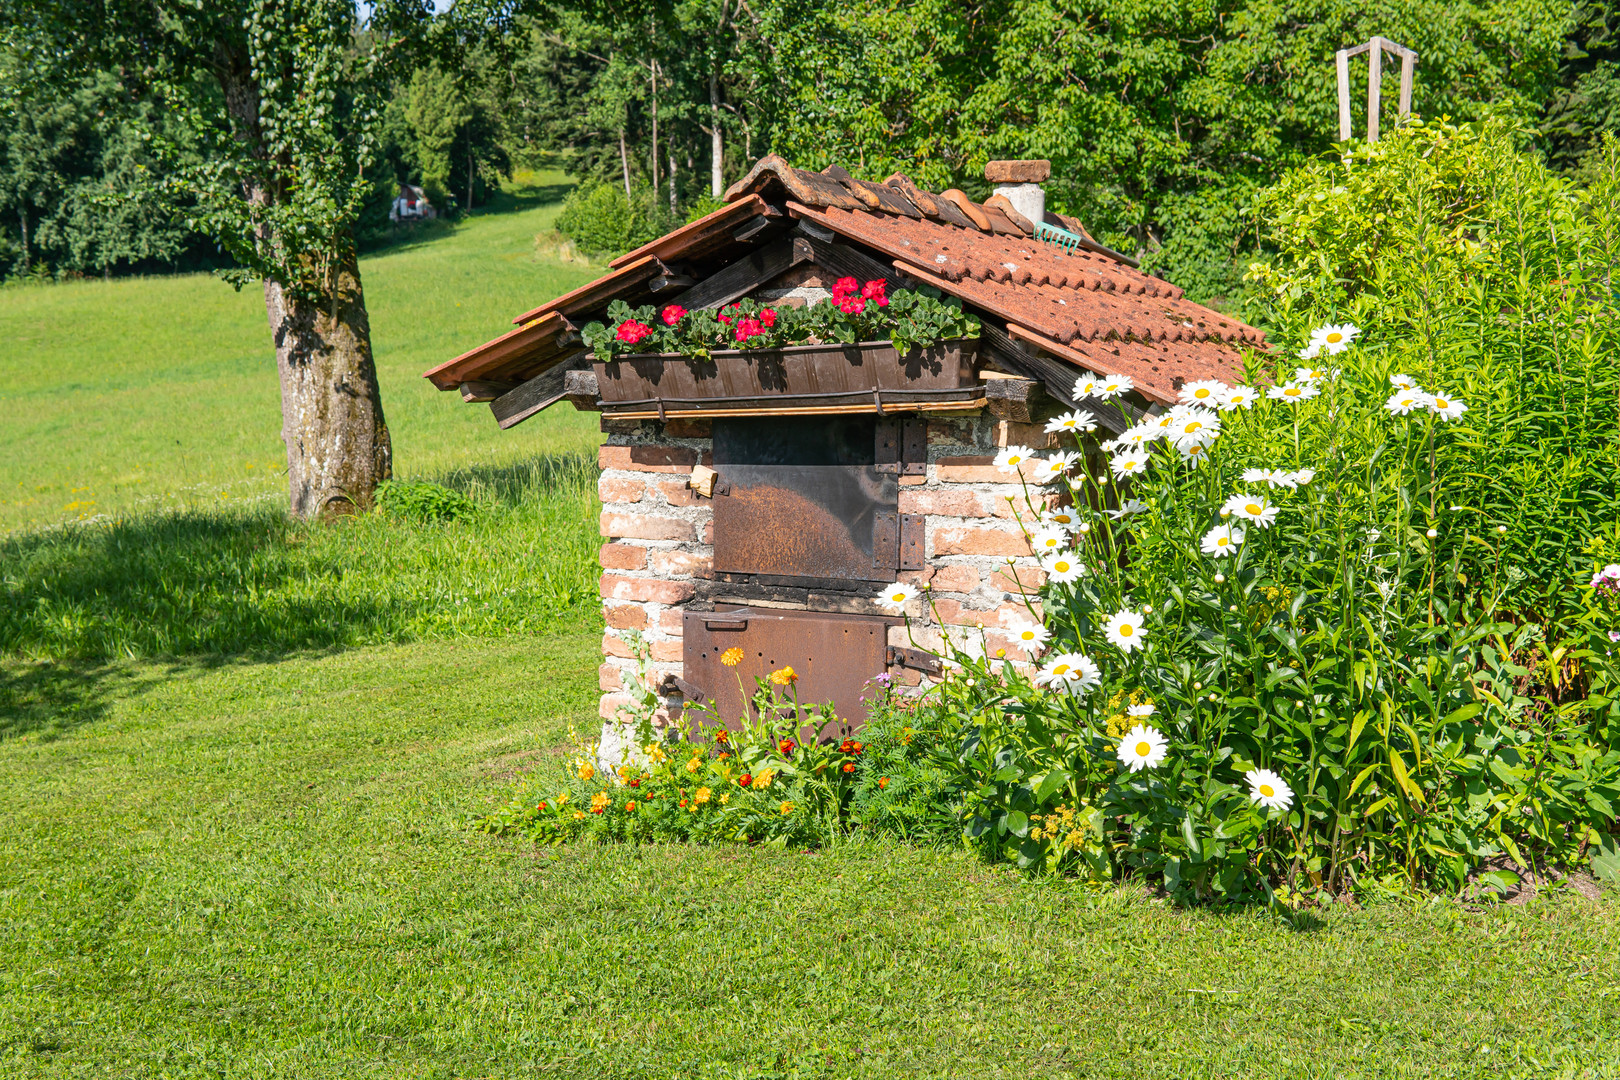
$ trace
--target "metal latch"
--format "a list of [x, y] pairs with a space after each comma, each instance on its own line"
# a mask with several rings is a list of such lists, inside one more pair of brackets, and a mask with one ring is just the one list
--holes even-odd
[[672, 674], [666, 675], [659, 685], [659, 692], [666, 695], [677, 693], [687, 701], [703, 701], [705, 696], [702, 691], [679, 676]]
[[933, 654], [920, 650], [896, 646], [887, 646], [886, 660], [887, 666], [899, 666], [923, 672], [930, 675], [939, 675], [943, 671], [939, 658]]

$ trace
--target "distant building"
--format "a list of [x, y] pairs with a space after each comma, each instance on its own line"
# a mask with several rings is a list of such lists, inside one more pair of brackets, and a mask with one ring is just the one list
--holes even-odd
[[431, 220], [437, 216], [437, 211], [427, 199], [422, 188], [409, 184], [400, 186], [399, 192], [390, 209], [389, 218], [393, 223]]

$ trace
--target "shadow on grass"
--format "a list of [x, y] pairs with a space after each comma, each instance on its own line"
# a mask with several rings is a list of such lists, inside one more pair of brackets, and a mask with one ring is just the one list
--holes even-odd
[[76, 661], [0, 661], [0, 742], [30, 735], [45, 743], [61, 737], [106, 715], [114, 701], [133, 698], [176, 677], [194, 673], [228, 662], [225, 657], [214, 657], [202, 662], [178, 662], [158, 668]]
[[452, 236], [459, 227], [471, 219], [530, 211], [562, 202], [574, 185], [565, 183], [528, 185], [496, 193], [489, 202], [458, 219], [439, 218], [430, 221], [397, 225], [363, 245], [363, 254], [368, 257], [410, 251]]
[[545, 630], [562, 612], [593, 598], [595, 527], [583, 505], [595, 482], [594, 462], [582, 454], [557, 454], [507, 464], [464, 468], [440, 479], [474, 497], [482, 511], [466, 522], [422, 523], [368, 515], [321, 524], [291, 521], [278, 501], [200, 510], [149, 512], [114, 521], [70, 525], [0, 538], [0, 655], [56, 662], [8, 664], [0, 683], [0, 739], [39, 727], [41, 714], [94, 716], [104, 706], [110, 661], [126, 657], [275, 657], [294, 652], [444, 636], [476, 636]]

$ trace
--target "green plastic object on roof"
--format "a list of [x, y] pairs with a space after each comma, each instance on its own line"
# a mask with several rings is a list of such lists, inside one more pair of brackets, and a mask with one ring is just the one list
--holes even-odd
[[1085, 245], [1082, 236], [1043, 221], [1034, 223], [1034, 238], [1060, 246], [1067, 252], [1072, 253]]

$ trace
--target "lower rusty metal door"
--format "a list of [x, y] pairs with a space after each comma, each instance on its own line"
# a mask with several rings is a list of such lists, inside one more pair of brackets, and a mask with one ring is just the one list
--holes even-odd
[[[683, 678], [702, 694], [702, 703], [717, 721], [735, 728], [756, 689], [756, 680], [790, 665], [799, 678], [792, 689], [802, 705], [833, 702], [839, 717], [856, 727], [867, 719], [867, 702], [875, 692], [869, 681], [887, 670], [887, 628], [901, 623], [895, 618], [772, 609], [744, 608], [710, 612], [683, 612]], [[725, 664], [728, 651], [739, 650], [735, 665]], [[829, 737], [838, 725], [830, 725], [818, 734]]]

